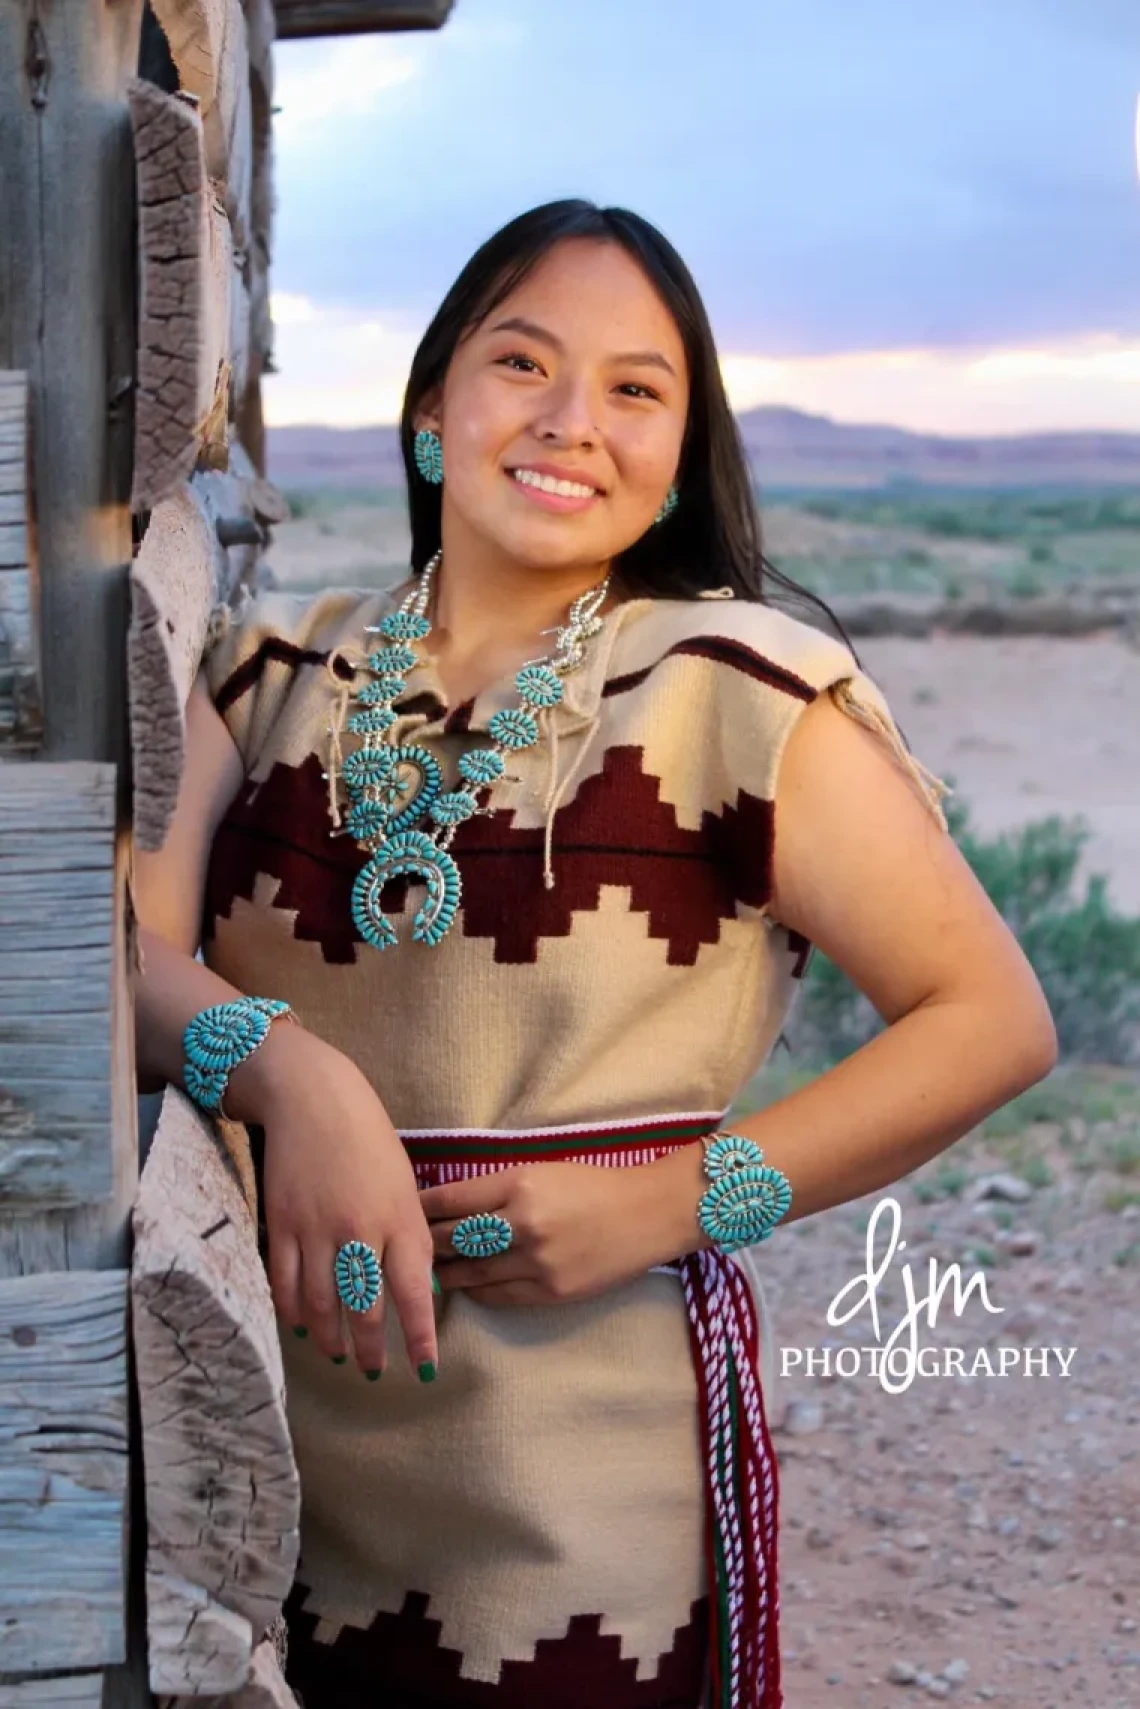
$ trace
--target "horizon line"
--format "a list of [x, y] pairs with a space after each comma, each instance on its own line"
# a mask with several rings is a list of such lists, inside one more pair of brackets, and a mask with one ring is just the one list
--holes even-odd
[[[731, 413], [737, 421], [753, 416], [780, 415], [797, 417], [805, 421], [822, 422], [839, 429], [890, 432], [921, 440], [938, 440], [952, 443], [1007, 442], [1015, 440], [1070, 439], [1105, 439], [1140, 442], [1140, 424], [1133, 430], [1116, 427], [1039, 427], [966, 433], [914, 428], [886, 420], [849, 420], [784, 404], [757, 404]], [[398, 430], [400, 421], [388, 419], [364, 423], [340, 423], [324, 420], [306, 420], [263, 423], [266, 432], [313, 429], [344, 433], [363, 433], [381, 430]]]

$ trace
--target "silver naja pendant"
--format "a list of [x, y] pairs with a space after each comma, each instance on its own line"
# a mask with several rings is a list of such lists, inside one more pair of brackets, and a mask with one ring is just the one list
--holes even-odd
[[428, 894], [414, 916], [412, 939], [434, 945], [442, 939], [454, 920], [461, 897], [461, 878], [456, 861], [427, 834], [410, 830], [390, 837], [359, 872], [352, 888], [352, 918], [363, 938], [379, 950], [397, 944], [396, 932], [380, 903], [383, 887], [392, 877], [403, 875], [418, 878], [426, 884]]

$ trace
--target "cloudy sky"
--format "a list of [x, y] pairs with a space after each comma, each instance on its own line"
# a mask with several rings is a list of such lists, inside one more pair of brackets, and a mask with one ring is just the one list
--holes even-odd
[[273, 283], [278, 374], [265, 382], [267, 420], [351, 425], [395, 419], [414, 343], [453, 277], [479, 242], [524, 207], [568, 193], [631, 206], [657, 223], [687, 258], [709, 307], [731, 396], [738, 408], [775, 401], [853, 421], [889, 421], [929, 431], [976, 433], [1091, 426], [1140, 430], [1140, 183], [1137, 176], [1137, 97], [1140, 90], [1140, 0], [761, 0], [458, 0], [443, 31], [281, 43], [275, 48], [277, 212]]

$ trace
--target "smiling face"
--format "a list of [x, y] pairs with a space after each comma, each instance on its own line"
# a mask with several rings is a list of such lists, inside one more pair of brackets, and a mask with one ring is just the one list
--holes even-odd
[[598, 567], [626, 549], [651, 526], [677, 470], [688, 410], [689, 382], [683, 342], [671, 315], [642, 269], [618, 244], [590, 239], [567, 239], [553, 246], [524, 281], [455, 350], [440, 395], [416, 415], [416, 428], [433, 427], [442, 438], [444, 471], [442, 528], [446, 553], [465, 540], [498, 550], [517, 563], [536, 568]]

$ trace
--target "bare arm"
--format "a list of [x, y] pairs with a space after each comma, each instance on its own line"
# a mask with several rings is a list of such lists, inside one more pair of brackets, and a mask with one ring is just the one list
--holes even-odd
[[[266, 1128], [265, 1205], [270, 1240], [269, 1271], [276, 1309], [286, 1323], [312, 1331], [321, 1350], [337, 1358], [345, 1347], [344, 1328], [332, 1281], [336, 1248], [356, 1237], [377, 1247], [414, 1367], [434, 1365], [437, 1354], [431, 1291], [431, 1247], [410, 1163], [379, 1098], [352, 1061], [304, 1028], [279, 1019], [260, 1048], [230, 1074], [224, 1101], [230, 1116]], [[143, 966], [134, 983], [137, 1055], [142, 1090], [182, 1084], [184, 1028], [200, 1009], [244, 994], [197, 960], [209, 853], [219, 824], [243, 781], [243, 761], [199, 676], [187, 707], [187, 761], [171, 831], [160, 852], [136, 855], [135, 892]], [[352, 1344], [361, 1370], [379, 1371], [385, 1362], [383, 1305], [352, 1318]]]
[[825, 694], [804, 711], [787, 744], [777, 790], [773, 915], [817, 945], [867, 995], [888, 1025], [885, 1031], [813, 1083], [736, 1126], [764, 1146], [767, 1161], [787, 1173], [794, 1193], [790, 1221], [886, 1186], [943, 1150], [995, 1109], [1049, 1073], [1058, 1058], [1056, 1034], [1043, 992], [1020, 947], [949, 835], [937, 828], [879, 739], [841, 712]]

